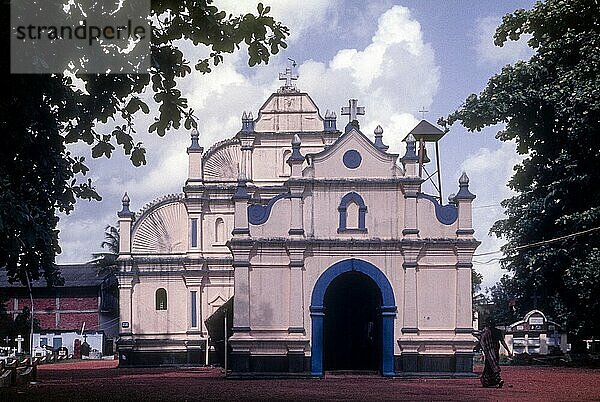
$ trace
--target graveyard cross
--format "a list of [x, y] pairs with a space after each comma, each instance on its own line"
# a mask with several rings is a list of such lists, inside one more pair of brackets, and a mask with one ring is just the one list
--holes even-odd
[[344, 115], [348, 115], [349, 117], [349, 122], [356, 120], [358, 115], [364, 115], [365, 113], [365, 107], [362, 107], [358, 106], [358, 100], [356, 99], [350, 99], [349, 102], [349, 106], [347, 107], [342, 107], [341, 110], [341, 114]]
[[293, 89], [294, 87], [293, 83], [291, 82], [298, 79], [298, 75], [294, 75], [292, 74], [292, 70], [290, 67], [286, 67], [285, 73], [279, 73], [279, 80], [285, 80], [285, 84], [282, 88], [289, 89]]
[[22, 343], [24, 340], [20, 334], [15, 339], [15, 340], [17, 343], [17, 353], [22, 353]]
[[10, 341], [10, 339], [7, 335], [4, 339], [5, 344], [8, 345]]

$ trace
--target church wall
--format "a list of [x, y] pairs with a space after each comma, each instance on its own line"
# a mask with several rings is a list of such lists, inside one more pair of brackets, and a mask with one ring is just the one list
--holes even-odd
[[[145, 276], [134, 286], [132, 296], [133, 304], [132, 331], [134, 334], [154, 337], [158, 335], [165, 337], [172, 335], [185, 333], [188, 325], [188, 319], [187, 314], [181, 312], [187, 312], [187, 289], [181, 276], [173, 277], [169, 275], [152, 276]], [[156, 310], [155, 300], [156, 292], [158, 288], [164, 288], [167, 293], [167, 310]]]
[[429, 200], [425, 199], [417, 199], [417, 223], [419, 230], [419, 236], [422, 238], [455, 238], [458, 225], [457, 221], [449, 225], [441, 223], [436, 217], [435, 204]]
[[[404, 198], [402, 194], [396, 187], [350, 186], [332, 186], [318, 187], [304, 203], [306, 231], [315, 237], [330, 238], [346, 238], [350, 237], [367, 238], [399, 238], [404, 219]], [[343, 197], [350, 192], [355, 192], [362, 197], [367, 208], [365, 215], [365, 222], [366, 232], [348, 231], [339, 233], [340, 215], [338, 208]]]
[[250, 323], [252, 330], [278, 330], [287, 332], [289, 325], [289, 268], [287, 264], [278, 266], [273, 264], [262, 265], [258, 264], [253, 264], [250, 273], [250, 282], [251, 286], [250, 299]]
[[427, 330], [431, 329], [454, 330], [456, 321], [456, 317], [454, 313], [450, 313], [456, 311], [456, 268], [449, 266], [447, 267], [426, 267], [420, 268], [417, 274], [418, 314], [418, 325], [419, 329]]

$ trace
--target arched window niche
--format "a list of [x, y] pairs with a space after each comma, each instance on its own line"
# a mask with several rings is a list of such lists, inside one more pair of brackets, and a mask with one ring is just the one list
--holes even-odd
[[167, 294], [166, 289], [162, 288], [158, 288], [160, 289], [157, 289], [155, 294], [156, 310], [167, 310]]
[[215, 243], [218, 244], [224, 244], [225, 242], [225, 224], [223, 219], [219, 217], [215, 221]]
[[350, 192], [342, 197], [338, 210], [339, 214], [339, 222], [338, 233], [349, 232], [349, 233], [356, 232], [367, 232], [365, 225], [365, 215], [367, 211], [367, 208], [362, 197], [358, 194], [354, 192]]

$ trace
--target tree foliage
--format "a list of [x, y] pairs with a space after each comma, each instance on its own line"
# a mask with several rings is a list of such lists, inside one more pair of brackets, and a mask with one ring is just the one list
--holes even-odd
[[518, 194], [502, 202], [507, 217], [495, 223], [491, 230], [495, 235], [507, 238], [503, 266], [513, 274], [503, 280], [502, 286], [516, 297], [516, 311], [521, 315], [532, 307], [534, 298], [538, 298], [538, 305], [574, 333], [583, 336], [600, 333], [600, 302], [597, 296], [600, 292], [600, 232], [590, 232], [577, 236], [532, 247], [518, 247], [600, 227], [600, 194], [597, 190], [600, 173], [600, 6], [595, 0], [549, 0], [536, 3], [531, 10], [519, 10], [505, 16], [495, 35], [495, 44], [501, 46], [508, 40], [517, 40], [524, 35], [530, 35], [528, 43], [535, 53], [529, 61], [520, 61], [504, 67], [501, 72], [490, 79], [485, 89], [478, 95], [470, 95], [461, 108], [439, 123], [449, 125], [459, 120], [469, 131], [478, 131], [487, 126], [503, 124], [504, 128], [496, 134], [501, 141], [515, 140], [518, 152], [526, 157], [516, 168], [508, 186]]
[[[243, 47], [247, 51], [249, 66], [268, 62], [271, 55], [286, 47], [285, 40], [289, 30], [269, 16], [270, 8], [259, 3], [256, 14], [233, 16], [212, 5], [212, 0], [153, 0], [151, 14], [152, 27], [151, 52], [152, 67], [148, 74], [131, 75], [119, 74], [81, 74], [76, 77], [83, 82], [84, 88], [76, 86], [72, 77], [60, 74], [44, 75], [10, 75], [8, 62], [0, 63], [0, 72], [5, 90], [0, 102], [0, 129], [3, 139], [0, 151], [0, 267], [7, 269], [9, 280], [27, 283], [27, 276], [36, 280], [42, 272], [48, 284], [60, 283], [60, 276], [55, 264], [55, 255], [61, 252], [58, 242], [57, 212], [68, 213], [73, 210], [76, 199], [101, 200], [91, 180], [85, 177], [89, 170], [84, 156], [71, 154], [67, 148], [70, 144], [83, 143], [90, 147], [92, 158], [109, 157], [119, 147], [136, 167], [145, 164], [145, 150], [142, 143], [136, 140], [135, 115], [149, 113], [150, 109], [141, 96], [151, 90], [159, 112], [151, 126], [140, 128], [163, 136], [171, 129], [196, 127], [193, 113], [177, 84], [180, 79], [191, 73], [190, 61], [186, 60], [179, 46], [186, 42], [207, 50], [208, 57], [192, 61], [196, 70], [206, 73], [223, 61], [224, 56]], [[10, 27], [10, 1], [3, 1], [0, 16], [5, 28]], [[9, 35], [2, 35], [3, 50], [9, 52]]]

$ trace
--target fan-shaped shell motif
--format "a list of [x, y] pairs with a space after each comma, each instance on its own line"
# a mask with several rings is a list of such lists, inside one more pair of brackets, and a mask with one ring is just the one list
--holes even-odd
[[237, 143], [224, 143], [213, 152], [207, 155], [203, 164], [204, 181], [236, 181], [239, 177], [239, 173], [241, 156], [240, 145]]
[[171, 202], [158, 207], [142, 217], [133, 234], [132, 245], [132, 252], [137, 253], [162, 254], [186, 252], [187, 226], [187, 212], [184, 204], [180, 202]]

